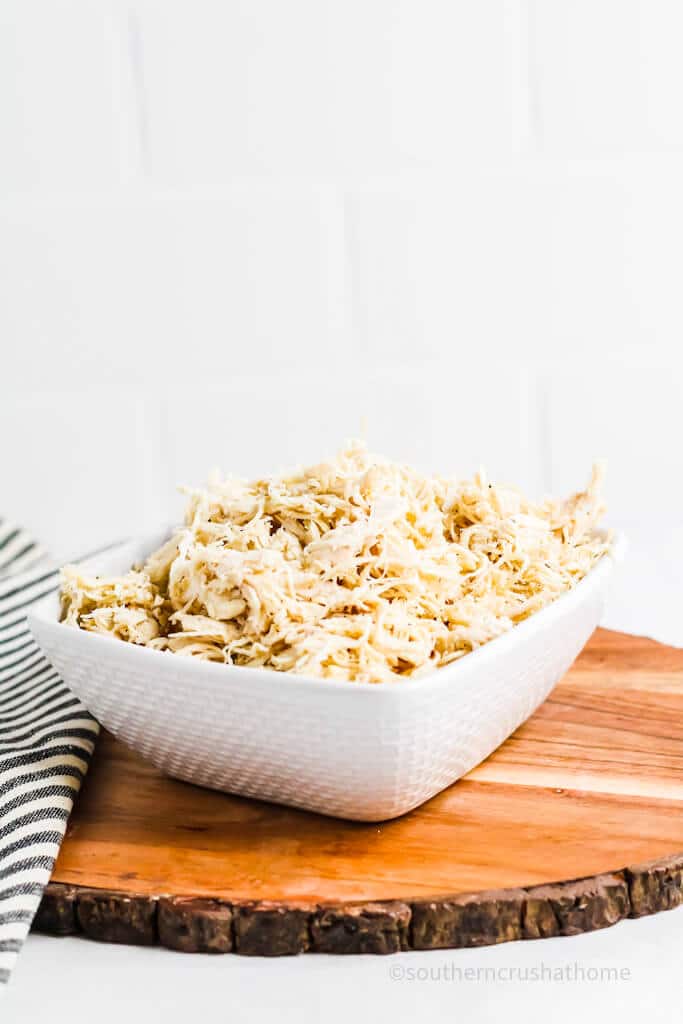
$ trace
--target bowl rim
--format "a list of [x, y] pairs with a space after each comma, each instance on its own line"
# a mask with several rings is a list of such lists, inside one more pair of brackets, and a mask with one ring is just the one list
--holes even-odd
[[[55, 618], [52, 608], [57, 593], [53, 590], [34, 604], [27, 614], [27, 624], [41, 649], [40, 633], [47, 629], [54, 636], [61, 636], [67, 630], [72, 639], [81, 638], [78, 642], [100, 645], [103, 658], [108, 650], [117, 660], [153, 658], [158, 671], [164, 672], [181, 663], [187, 672], [219, 683], [226, 680], [226, 672], [234, 681], [243, 680], [251, 686], [268, 685], [277, 680], [279, 685], [291, 688], [305, 687], [308, 693], [323, 689], [329, 693], [351, 694], [357, 693], [389, 696], [434, 690], [444, 686], [452, 686], [454, 675], [463, 678], [501, 656], [528, 638], [548, 627], [606, 582], [616, 563], [622, 561], [627, 545], [623, 532], [600, 529], [595, 533], [610, 538], [611, 547], [580, 581], [549, 604], [515, 626], [448, 665], [436, 668], [422, 676], [402, 678], [395, 681], [366, 682], [316, 677], [262, 667], [241, 666], [187, 658], [167, 658], [168, 652], [123, 642], [117, 638], [78, 629]], [[72, 563], [95, 571], [101, 559], [110, 559], [127, 548], [144, 548], [149, 540], [151, 551], [164, 533], [158, 529], [140, 536], [126, 539], [102, 549], [96, 554]]]

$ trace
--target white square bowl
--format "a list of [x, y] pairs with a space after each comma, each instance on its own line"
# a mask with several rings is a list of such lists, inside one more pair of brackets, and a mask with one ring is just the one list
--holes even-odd
[[[168, 775], [200, 785], [340, 817], [365, 821], [389, 820], [416, 807], [473, 769], [535, 711], [571, 664], [599, 622], [611, 570], [623, 544], [619, 540], [580, 583], [543, 610], [467, 656], [424, 677], [379, 685], [310, 678], [264, 669], [229, 666], [147, 649], [59, 623], [59, 598], [55, 592], [34, 606], [28, 618], [34, 636], [63, 679], [104, 727]], [[85, 563], [88, 569], [102, 574], [121, 573], [155, 549], [169, 533], [127, 542]]]

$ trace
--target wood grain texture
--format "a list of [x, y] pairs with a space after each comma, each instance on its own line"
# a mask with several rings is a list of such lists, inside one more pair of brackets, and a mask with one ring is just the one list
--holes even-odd
[[378, 825], [337, 820], [213, 792], [168, 779], [104, 733], [34, 926], [55, 935], [79, 932], [99, 940], [161, 945], [185, 951], [275, 955], [315, 952], [358, 953], [484, 945], [516, 939], [575, 934], [679, 905], [683, 896], [683, 786], [683, 652], [644, 639], [598, 630], [573, 667], [539, 711], [471, 775], [401, 819]]

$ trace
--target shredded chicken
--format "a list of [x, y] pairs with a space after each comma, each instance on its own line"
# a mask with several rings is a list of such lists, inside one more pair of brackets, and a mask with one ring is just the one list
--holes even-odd
[[609, 548], [609, 541], [594, 529], [605, 509], [599, 495], [601, 469], [595, 466], [588, 488], [564, 501], [533, 504], [516, 491], [489, 483], [483, 471], [466, 481], [423, 476], [408, 468], [370, 455], [362, 444], [353, 443], [333, 460], [286, 475], [251, 482], [213, 477], [205, 490], [190, 490], [185, 525], [143, 564], [121, 577], [102, 578], [84, 575], [78, 567], [67, 566], [62, 573], [62, 618], [68, 624], [160, 650], [236, 665], [258, 666], [310, 676], [374, 682], [389, 681], [424, 673], [451, 662], [513, 627], [574, 586]]

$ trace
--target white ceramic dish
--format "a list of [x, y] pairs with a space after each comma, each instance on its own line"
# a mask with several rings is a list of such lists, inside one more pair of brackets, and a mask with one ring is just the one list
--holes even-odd
[[[103, 726], [170, 776], [224, 791], [295, 806], [334, 816], [369, 821], [391, 819], [416, 807], [479, 764], [537, 708], [571, 664], [599, 622], [610, 574], [624, 542], [620, 541], [575, 588], [522, 624], [462, 659], [423, 678], [374, 685], [312, 679], [266, 670], [219, 665], [139, 647], [60, 624], [58, 594], [50, 595], [34, 607], [28, 621], [37, 640], [62, 677]], [[101, 573], [122, 573], [161, 543], [169, 531], [121, 545], [85, 564]]]

